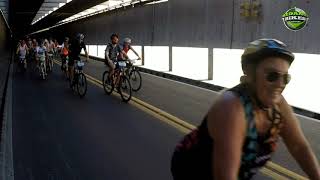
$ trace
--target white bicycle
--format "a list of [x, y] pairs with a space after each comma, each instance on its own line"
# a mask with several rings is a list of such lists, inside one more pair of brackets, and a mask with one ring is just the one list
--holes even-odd
[[48, 72], [52, 72], [54, 64], [53, 60], [54, 56], [53, 51], [51, 54], [49, 51], [48, 56]]
[[39, 69], [40, 77], [44, 80], [45, 80], [47, 75], [46, 70], [46, 63], [45, 56], [39, 56]]

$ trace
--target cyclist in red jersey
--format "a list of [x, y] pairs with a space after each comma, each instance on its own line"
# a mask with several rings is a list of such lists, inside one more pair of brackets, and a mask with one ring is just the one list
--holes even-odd
[[120, 47], [121, 47], [121, 48], [126, 54], [127, 56], [128, 51], [131, 50], [134, 52], [134, 53], [138, 58], [139, 61], [141, 59], [139, 55], [133, 48], [131, 45], [131, 41], [132, 42], [130, 38], [124, 38], [123, 42]]

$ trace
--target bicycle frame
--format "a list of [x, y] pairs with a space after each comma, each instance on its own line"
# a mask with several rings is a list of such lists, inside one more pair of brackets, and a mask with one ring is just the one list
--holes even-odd
[[[127, 64], [126, 63], [125, 61], [120, 61], [121, 63], [120, 65], [119, 62], [116, 62], [116, 67], [114, 71], [113, 76], [116, 77], [116, 84], [118, 84], [121, 76], [124, 75], [125, 75], [125, 70], [126, 66], [123, 65], [123, 63]], [[118, 63], [118, 68], [117, 66]]]
[[76, 62], [74, 66], [74, 72], [78, 74], [83, 72], [84, 62], [81, 60], [76, 60]]

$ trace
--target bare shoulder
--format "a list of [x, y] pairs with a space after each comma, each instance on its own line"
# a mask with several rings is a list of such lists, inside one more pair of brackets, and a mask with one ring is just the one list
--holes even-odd
[[232, 92], [228, 91], [225, 91], [218, 99], [209, 110], [207, 118], [208, 124], [209, 133], [213, 138], [218, 136], [222, 133], [223, 134], [228, 132], [229, 131], [237, 131], [238, 132], [233, 132], [231, 133], [235, 133], [239, 132], [244, 133], [246, 127], [244, 110], [239, 97]]

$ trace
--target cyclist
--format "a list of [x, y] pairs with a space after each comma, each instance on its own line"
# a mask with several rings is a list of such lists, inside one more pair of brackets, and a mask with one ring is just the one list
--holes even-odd
[[120, 45], [118, 44], [119, 40], [119, 36], [116, 34], [112, 34], [110, 37], [111, 43], [108, 44], [105, 50], [105, 64], [110, 68], [110, 72], [109, 77], [109, 79], [114, 72], [115, 67], [115, 63], [118, 59], [121, 60], [125, 59], [129, 59], [125, 51], [121, 49]]
[[[47, 54], [47, 49], [45, 45], [45, 41], [43, 41], [39, 44], [41, 45], [36, 48], [37, 64], [38, 69], [40, 66], [40, 61], [46, 61], [48, 55]], [[46, 74], [47, 76], [46, 68], [46, 64], [48, 63], [44, 63], [45, 76]]]
[[57, 58], [58, 55], [58, 50], [59, 44], [57, 40], [55, 39], [53, 40], [54, 46], [54, 53]]
[[74, 75], [74, 65], [75, 61], [80, 60], [80, 54], [82, 49], [84, 49], [86, 57], [86, 61], [88, 62], [89, 58], [84, 41], [84, 35], [80, 33], [78, 33], [76, 37], [77, 38], [73, 40], [69, 46], [69, 63], [68, 61], [69, 69], [68, 67], [69, 72], [69, 76], [73, 83], [72, 82], [72, 86], [74, 83], [73, 79]]
[[62, 62], [61, 66], [61, 70], [64, 70], [64, 64], [65, 64], [69, 54], [69, 38], [67, 37], [65, 37], [63, 44], [62, 43], [60, 54]]
[[[16, 54], [19, 55], [19, 62], [19, 63], [23, 63], [24, 64], [24, 68], [27, 68], [27, 64], [26, 57], [28, 52], [28, 48], [26, 44], [25, 40], [21, 40], [16, 51]], [[20, 62], [21, 61], [23, 60], [25, 62]]]
[[50, 38], [48, 42], [47, 41], [48, 45], [47, 43], [48, 50], [47, 48], [48, 57], [50, 58], [50, 62], [48, 58], [48, 63], [51, 63], [52, 69], [53, 67], [53, 61], [54, 53], [55, 45], [51, 38]]
[[275, 39], [260, 39], [250, 43], [244, 51], [241, 62], [244, 75], [241, 79], [241, 83], [223, 93], [211, 108], [200, 126], [185, 137], [177, 146], [172, 158], [171, 171], [175, 180], [186, 179], [193, 179], [210, 180], [214, 179], [223, 180], [250, 179], [256, 174], [258, 169], [264, 166], [276, 149], [279, 136], [281, 136], [289, 151], [311, 180], [320, 180], [320, 169], [318, 161], [309, 144], [303, 134], [297, 118], [294, 114], [292, 109], [281, 94], [284, 89], [291, 79], [288, 70], [294, 59], [294, 55], [287, 49], [285, 44]]
[[31, 46], [32, 48], [30, 50], [32, 58], [32, 62], [35, 67], [38, 67], [37, 54], [38, 43], [36, 39], [32, 39], [32, 46]]
[[[134, 49], [131, 45], [132, 42], [130, 38], [124, 38], [123, 42], [120, 46], [124, 53], [127, 55], [128, 51], [131, 50], [132, 50], [134, 54], [138, 57], [138, 61], [139, 60], [141, 59], [139, 55]], [[120, 56], [119, 58], [121, 58]], [[127, 58], [126, 60], [128, 60]]]
[[32, 42], [31, 38], [27, 37], [27, 45], [28, 49], [27, 60], [28, 61], [31, 63], [33, 59], [33, 51]]

